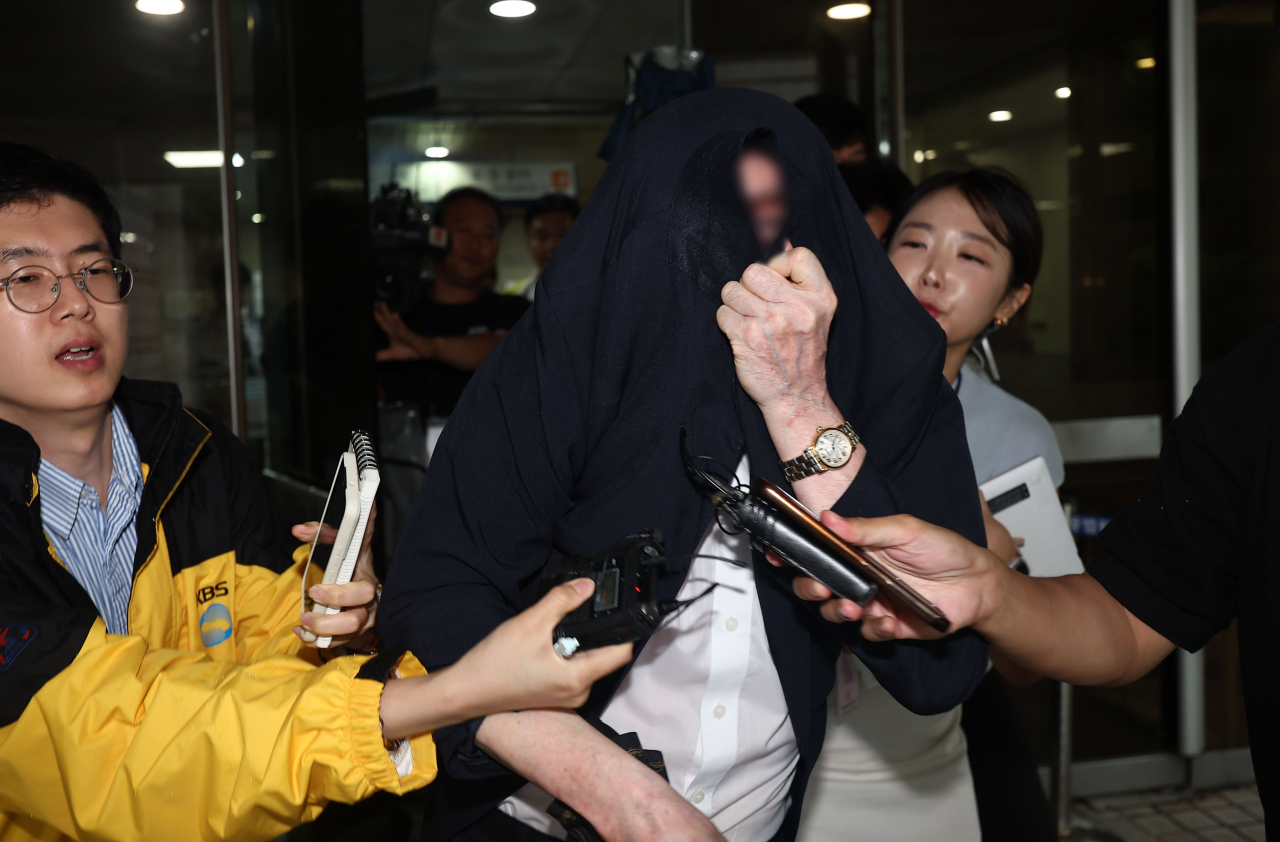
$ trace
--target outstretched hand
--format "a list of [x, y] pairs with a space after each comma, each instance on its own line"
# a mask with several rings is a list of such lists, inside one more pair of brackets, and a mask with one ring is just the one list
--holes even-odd
[[415, 333], [405, 324], [401, 315], [381, 302], [374, 310], [375, 323], [387, 334], [390, 341], [389, 347], [378, 350], [375, 354], [375, 361], [380, 362], [428, 359], [426, 343], [422, 342], [423, 337]]
[[583, 578], [557, 586], [531, 607], [501, 624], [450, 668], [470, 695], [484, 700], [481, 714], [532, 708], [576, 708], [585, 703], [594, 682], [627, 664], [632, 657], [632, 643], [581, 651], [566, 659], [555, 653], [552, 640], [554, 631], [565, 616], [589, 599], [595, 588], [593, 580]]
[[388, 682], [383, 692], [380, 707], [384, 737], [398, 739], [464, 721], [510, 711], [577, 708], [586, 702], [594, 682], [628, 664], [633, 652], [630, 643], [577, 652], [572, 658], [562, 658], [553, 650], [553, 632], [566, 615], [587, 600], [595, 589], [591, 579], [578, 579], [552, 589], [532, 607], [505, 621], [451, 666], [436, 670], [432, 675]]
[[[877, 518], [844, 518], [829, 511], [822, 513], [822, 522], [842, 539], [875, 555], [925, 598], [940, 608], [951, 622], [950, 633], [979, 622], [985, 614], [984, 596], [988, 593], [991, 578], [1005, 568], [993, 554], [953, 532], [906, 515]], [[861, 635], [872, 641], [899, 639], [931, 639], [943, 636], [908, 608], [898, 605], [881, 592], [863, 608], [849, 600], [835, 598], [831, 591], [810, 577], [797, 576], [793, 582], [794, 592], [804, 600], [823, 602], [819, 612], [830, 622], [862, 621]], [[781, 561], [771, 557], [770, 561], [779, 566]]]

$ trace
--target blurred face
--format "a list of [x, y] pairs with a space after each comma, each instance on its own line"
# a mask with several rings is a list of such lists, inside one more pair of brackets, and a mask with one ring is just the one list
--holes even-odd
[[758, 151], [746, 150], [739, 155], [737, 165], [740, 191], [754, 230], [763, 251], [769, 249], [780, 234], [787, 218], [788, 210], [783, 173], [775, 159]]
[[887, 209], [880, 205], [874, 205], [864, 213], [864, 218], [877, 240], [882, 241], [885, 234], [892, 220], [892, 213]]
[[986, 228], [966, 198], [954, 187], [932, 193], [916, 204], [905, 217], [888, 247], [890, 259], [914, 295], [945, 331], [951, 346], [972, 344], [978, 334], [996, 318], [1009, 319], [1030, 295], [1030, 285], [1008, 293], [1008, 283], [1012, 269], [1012, 255]]
[[456, 201], [449, 209], [441, 223], [449, 232], [452, 244], [448, 255], [437, 267], [437, 278], [450, 284], [471, 289], [481, 289], [491, 280], [499, 245], [499, 221], [494, 209], [484, 200], [469, 197]]
[[[128, 309], [124, 303], [104, 304], [91, 298], [75, 286], [75, 277], [60, 279], [60, 295], [51, 309], [39, 314], [24, 313], [13, 306], [6, 294], [0, 297], [0, 417], [29, 428], [40, 420], [40, 413], [68, 412], [107, 406], [119, 382], [127, 352]], [[7, 278], [17, 269], [33, 265], [44, 266], [59, 275], [75, 272], [100, 259], [112, 256], [99, 222], [83, 204], [57, 195], [48, 204], [20, 203], [0, 209], [0, 279]]]
[[855, 164], [864, 163], [867, 158], [865, 141], [859, 139], [832, 150], [837, 164]]
[[528, 247], [540, 272], [545, 269], [551, 258], [568, 232], [574, 221], [573, 217], [566, 211], [552, 211], [539, 214], [530, 223], [527, 236]]

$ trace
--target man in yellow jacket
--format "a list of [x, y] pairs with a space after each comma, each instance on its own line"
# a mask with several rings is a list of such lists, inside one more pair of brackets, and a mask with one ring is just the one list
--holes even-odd
[[[0, 448], [0, 839], [268, 839], [317, 816], [328, 801], [354, 802], [379, 790], [401, 793], [426, 785], [436, 774], [432, 729], [502, 710], [580, 705], [594, 680], [629, 661], [630, 646], [600, 649], [564, 661], [551, 650], [551, 630], [592, 591], [587, 579], [564, 585], [496, 631], [453, 667], [428, 676], [409, 652], [320, 659], [295, 636], [305, 545], [292, 552], [266, 490], [239, 441], [211, 416], [183, 407], [175, 385], [123, 380], [131, 271], [120, 260], [120, 218], [102, 188], [80, 168], [19, 144], [0, 143]], [[356, 580], [345, 586], [315, 586], [313, 598], [349, 609], [332, 616], [303, 615], [303, 626], [359, 648], [372, 642], [376, 585], [365, 546]], [[293, 536], [306, 541], [313, 527], [303, 526]]]

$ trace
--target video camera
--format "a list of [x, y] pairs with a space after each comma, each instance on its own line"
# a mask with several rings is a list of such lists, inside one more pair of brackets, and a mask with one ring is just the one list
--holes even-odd
[[371, 204], [372, 239], [375, 261], [374, 292], [377, 300], [386, 302], [396, 312], [406, 312], [419, 301], [427, 282], [433, 275], [434, 263], [447, 255], [450, 244], [448, 230], [433, 224], [431, 217], [409, 189], [401, 188], [395, 181], [381, 187], [379, 196]]

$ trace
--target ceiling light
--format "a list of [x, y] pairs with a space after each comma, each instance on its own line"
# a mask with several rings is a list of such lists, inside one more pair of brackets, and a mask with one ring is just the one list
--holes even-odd
[[1110, 157], [1115, 155], [1128, 153], [1135, 151], [1135, 144], [1131, 142], [1117, 142], [1113, 143], [1101, 143], [1099, 149], [1101, 157]]
[[183, 12], [185, 7], [182, 0], [137, 0], [136, 7], [140, 12], [156, 15], [173, 15]]
[[175, 168], [204, 168], [221, 167], [223, 160], [222, 152], [218, 150], [211, 150], [207, 151], [171, 151], [163, 153], [163, 158]]
[[991, 122], [1004, 122], [1012, 120], [1012, 113], [1007, 110], [999, 110], [989, 113], [988, 117]]
[[1072, 92], [1070, 87], [1064, 86], [1055, 90], [1054, 94], [1057, 99], [1066, 99], [1070, 97]]
[[536, 10], [536, 4], [527, 0], [499, 0], [489, 7], [489, 11], [496, 16], [508, 18], [524, 17], [533, 14]]
[[244, 166], [244, 158], [238, 153], [233, 153], [232, 160], [232, 166], [238, 168]]
[[431, 158], [438, 159], [447, 157], [449, 153], [449, 149], [441, 146], [433, 146], [426, 149], [425, 152], [426, 156]]
[[917, 163], [923, 163], [925, 159], [925, 155], [923, 150], [916, 149], [913, 154], [913, 160]]
[[256, 224], [262, 223], [264, 216], [260, 213], [255, 213], [251, 215], [251, 221]]
[[1156, 59], [1152, 57], [1138, 59], [1135, 63], [1135, 66], [1139, 69], [1153, 69], [1156, 65]]
[[924, 150], [924, 158], [927, 160], [933, 160], [937, 158], [937, 150]]
[[839, 20], [847, 20], [856, 19], [868, 16], [871, 12], [871, 6], [865, 3], [846, 3], [830, 7], [827, 11], [827, 16], [832, 19]]

